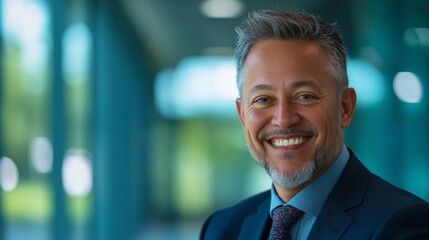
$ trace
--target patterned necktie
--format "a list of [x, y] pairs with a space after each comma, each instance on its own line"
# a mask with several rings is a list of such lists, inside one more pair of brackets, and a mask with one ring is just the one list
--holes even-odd
[[292, 227], [299, 219], [304, 213], [304, 212], [292, 206], [288, 205], [278, 207], [273, 210], [273, 223], [270, 231], [269, 240], [291, 240], [291, 234], [290, 232]]

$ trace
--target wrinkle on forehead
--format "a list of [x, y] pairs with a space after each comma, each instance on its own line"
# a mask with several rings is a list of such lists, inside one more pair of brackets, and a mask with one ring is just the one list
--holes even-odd
[[[265, 40], [255, 44], [251, 49], [248, 55], [244, 65], [251, 66], [261, 61], [271, 61], [277, 58], [287, 56], [288, 52], [290, 52], [290, 47], [292, 44], [295, 48], [291, 51], [297, 51], [299, 48], [300, 54], [298, 55], [295, 54], [295, 58], [298, 59], [305, 60], [306, 58], [309, 60], [315, 57], [322, 57], [326, 60], [326, 55], [324, 51], [317, 42], [310, 41], [304, 40]], [[288, 45], [288, 47], [284, 46]]]

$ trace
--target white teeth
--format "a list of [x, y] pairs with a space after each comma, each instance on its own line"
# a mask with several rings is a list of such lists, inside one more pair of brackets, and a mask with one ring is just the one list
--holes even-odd
[[303, 137], [296, 137], [298, 138], [284, 139], [276, 139], [272, 140], [272, 144], [277, 147], [282, 147], [296, 145], [297, 145], [302, 143], [307, 139]]

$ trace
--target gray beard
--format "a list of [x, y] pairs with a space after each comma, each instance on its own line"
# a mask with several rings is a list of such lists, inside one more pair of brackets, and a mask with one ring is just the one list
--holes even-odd
[[[310, 161], [307, 162], [298, 168], [291, 171], [282, 172], [270, 166], [266, 160], [266, 157], [262, 154], [258, 154], [253, 152], [249, 146], [248, 147], [249, 151], [258, 164], [264, 168], [274, 183], [284, 188], [293, 189], [309, 181], [310, 180], [327, 166], [335, 161], [340, 147], [340, 137], [338, 136], [334, 147], [330, 149], [325, 149], [322, 147], [318, 147], [315, 152]], [[290, 159], [294, 157], [294, 153], [290, 153], [283, 156], [285, 160]]]
[[270, 167], [267, 163], [263, 165], [267, 173], [270, 177], [274, 183], [284, 188], [293, 189], [305, 183], [311, 179], [315, 174], [319, 168], [316, 163], [315, 159], [313, 158], [308, 162], [299, 168], [288, 172], [287, 173], [279, 171], [277, 169]]

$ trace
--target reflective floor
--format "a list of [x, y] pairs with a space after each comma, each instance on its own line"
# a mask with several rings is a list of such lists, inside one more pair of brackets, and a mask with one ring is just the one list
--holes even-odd
[[[148, 240], [152, 239], [163, 240], [183, 240], [198, 239], [199, 234], [202, 222], [185, 222], [175, 223], [155, 222], [144, 225], [141, 230], [135, 237], [129, 240]], [[7, 223], [7, 230], [5, 233], [5, 240], [50, 240], [52, 239], [48, 224], [22, 223]], [[73, 229], [72, 234], [69, 239], [72, 240], [86, 240], [91, 238], [85, 236], [85, 231], [82, 229]]]

